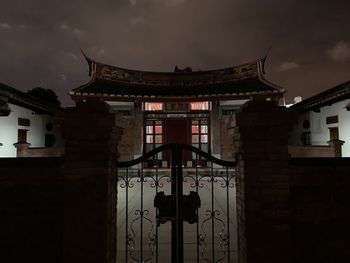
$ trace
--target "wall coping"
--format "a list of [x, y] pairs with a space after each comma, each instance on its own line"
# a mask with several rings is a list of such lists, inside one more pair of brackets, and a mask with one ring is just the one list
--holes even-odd
[[9, 158], [0, 158], [0, 167], [4, 168], [5, 167], [14, 167], [23, 168], [23, 166], [28, 167], [38, 167], [39, 164], [41, 168], [61, 167], [64, 163], [64, 158], [62, 157], [33, 157], [29, 158], [25, 157], [11, 157]]
[[309, 157], [305, 158], [292, 158], [288, 161], [290, 165], [299, 166], [326, 166], [334, 166], [338, 165], [345, 166], [349, 166], [350, 168], [350, 157]]

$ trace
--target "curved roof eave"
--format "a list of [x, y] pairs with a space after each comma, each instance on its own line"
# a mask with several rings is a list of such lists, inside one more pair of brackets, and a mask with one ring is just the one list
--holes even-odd
[[[107, 101], [134, 101], [145, 102], [149, 101], [158, 102], [160, 101], [165, 102], [170, 102], [179, 101], [183, 102], [200, 101], [218, 101], [222, 100], [243, 99], [248, 99], [260, 97], [266, 97], [267, 93], [252, 93], [223, 95], [223, 94], [208, 95], [196, 96], [166, 96], [168, 97], [160, 96], [144, 96], [132, 95], [128, 96], [124, 95], [95, 94], [86, 94], [77, 92], [79, 93], [70, 94], [74, 100], [80, 100], [88, 98], [101, 99]], [[274, 99], [280, 98], [280, 93], [269, 93], [270, 97]]]
[[[226, 70], [242, 67], [248, 65], [256, 64], [260, 63], [264, 64], [266, 59], [266, 56], [260, 58], [249, 62], [229, 67], [220, 68], [218, 69], [206, 70], [202, 70], [186, 72], [178, 72], [156, 71], [150, 71], [134, 69], [130, 69], [121, 67], [118, 67], [113, 65], [102, 63], [93, 59], [86, 55], [86, 54], [81, 48], [81, 51], [88, 64], [92, 74], [94, 70], [93, 65], [93, 64], [98, 65], [105, 66], [121, 70], [129, 71], [134, 72], [155, 74], [168, 75], [173, 75], [186, 74], [190, 75], [205, 74], [217, 71], [221, 71]], [[263, 75], [265, 70], [261, 69], [260, 68], [259, 73]]]
[[79, 94], [78, 96], [90, 97], [99, 94], [105, 94], [109, 96], [132, 96], [134, 95], [142, 97], [155, 95], [155, 97], [168, 98], [174, 95], [177, 99], [179, 95], [186, 98], [192, 97], [195, 92], [197, 96], [217, 96], [217, 94], [229, 94], [256, 92], [266, 94], [284, 94], [284, 89], [268, 81], [264, 77], [264, 65], [266, 57], [258, 60], [233, 67], [214, 70], [191, 72], [154, 72], [125, 69], [100, 63], [95, 61], [90, 58], [82, 51], [85, 58], [89, 65], [89, 74], [92, 76], [89, 82], [72, 90], [69, 95], [73, 97]]
[[263, 75], [261, 75], [258, 77], [260, 81], [269, 86], [276, 89], [277, 90], [284, 94], [286, 91], [282, 87], [271, 82], [265, 79]]

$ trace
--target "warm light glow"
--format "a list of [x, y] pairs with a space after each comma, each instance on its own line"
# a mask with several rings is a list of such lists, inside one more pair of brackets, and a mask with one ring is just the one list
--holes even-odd
[[[160, 120], [146, 120], [146, 125], [145, 130], [146, 134], [145, 135], [146, 151], [148, 152], [157, 147], [163, 144], [163, 130], [162, 121]], [[160, 161], [162, 158], [162, 154], [158, 152], [157, 157]]]
[[[209, 141], [208, 130], [208, 122], [205, 118], [200, 120], [192, 120], [191, 131], [191, 138], [192, 146], [196, 147], [206, 152], [208, 152], [208, 145]], [[194, 154], [192, 158], [197, 158]]]
[[197, 133], [195, 134], [199, 133], [199, 126], [197, 125], [192, 125], [192, 133]]
[[155, 102], [145, 102], [144, 105], [144, 110], [147, 111], [162, 111], [163, 109], [163, 103]]
[[191, 110], [195, 111], [198, 110], [209, 110], [209, 102], [207, 101], [203, 101], [205, 102], [192, 102], [190, 103], [191, 107]]
[[162, 134], [162, 126], [158, 126], [160, 125], [156, 126], [155, 127], [155, 133], [158, 134]]

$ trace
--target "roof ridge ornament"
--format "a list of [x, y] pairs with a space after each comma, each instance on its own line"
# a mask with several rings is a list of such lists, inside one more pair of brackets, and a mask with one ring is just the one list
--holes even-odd
[[192, 68], [188, 66], [182, 69], [180, 68], [176, 65], [174, 71], [175, 73], [180, 72], [190, 72], [188, 73], [193, 72]]
[[93, 69], [93, 65], [95, 62], [95, 61], [91, 59], [91, 58], [87, 56], [85, 52], [84, 52], [82, 48], [80, 48], [80, 50], [87, 62], [89, 67], [89, 76], [93, 75], [92, 74]]
[[266, 55], [259, 60], [258, 62], [260, 65], [260, 67], [262, 75], [265, 75], [266, 73], [265, 68], [265, 64], [267, 59], [271, 52], [272, 48], [272, 47], [271, 45], [267, 51]]

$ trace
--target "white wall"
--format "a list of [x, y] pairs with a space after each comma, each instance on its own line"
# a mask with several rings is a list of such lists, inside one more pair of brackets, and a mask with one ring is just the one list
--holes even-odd
[[[4, 144], [0, 148], [0, 157], [16, 157], [16, 148], [12, 145], [17, 142], [18, 129], [27, 129], [27, 142], [31, 143], [30, 147], [45, 147], [45, 134], [50, 133], [54, 134], [58, 145], [62, 144], [57, 128], [55, 124], [52, 132], [46, 132], [46, 124], [51, 121], [54, 125], [53, 117], [49, 115], [38, 115], [34, 113], [34, 111], [12, 104], [9, 104], [11, 111], [10, 115], [7, 117], [0, 117], [0, 143]], [[22, 126], [18, 126], [18, 118], [24, 118], [30, 120], [30, 127]]]
[[[350, 103], [350, 99], [348, 99], [343, 101], [335, 103], [330, 106], [322, 107], [320, 113], [310, 112], [311, 124], [312, 144], [317, 145], [325, 145], [330, 138], [329, 135], [329, 128], [334, 127], [338, 127], [339, 131], [339, 139], [345, 141], [342, 148], [342, 155], [345, 157], [350, 157], [350, 111], [345, 110], [345, 106]], [[330, 124], [326, 124], [326, 118], [334, 115], [338, 115], [339, 123]]]
[[[327, 141], [330, 141], [329, 128], [334, 127], [338, 127], [339, 133], [339, 139], [345, 141], [342, 148], [342, 157], [350, 157], [350, 111], [345, 110], [345, 106], [350, 102], [350, 98], [333, 104], [329, 106], [325, 106], [321, 108], [319, 113], [312, 111], [303, 114], [299, 116], [299, 122], [295, 125], [290, 137], [290, 145], [301, 145], [300, 137], [302, 132], [307, 131], [302, 126], [303, 120], [310, 119], [311, 143], [313, 145], [328, 145]], [[326, 124], [326, 117], [338, 115], [338, 123], [330, 124]]]

